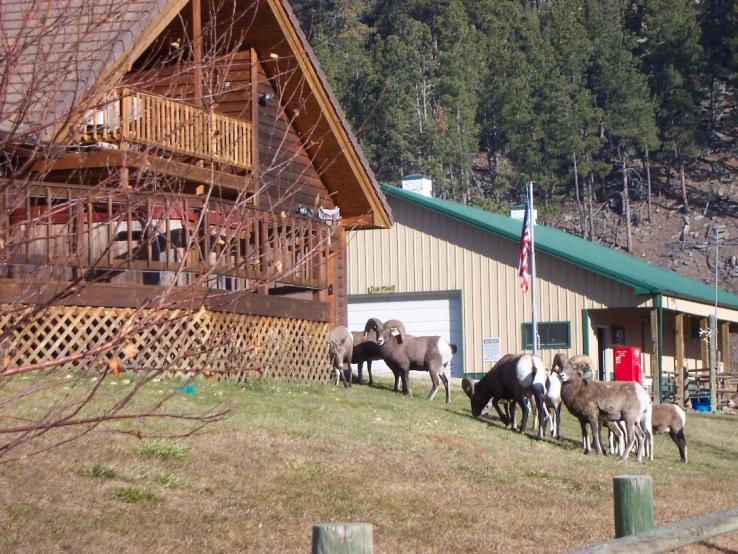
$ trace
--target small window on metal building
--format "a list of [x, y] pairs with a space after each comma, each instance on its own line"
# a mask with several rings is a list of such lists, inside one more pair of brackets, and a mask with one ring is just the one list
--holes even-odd
[[[539, 347], [543, 349], [568, 348], [571, 346], [571, 323], [567, 321], [565, 322], [556, 322], [538, 323]], [[523, 323], [523, 349], [531, 350], [533, 345], [532, 332], [532, 323]]]

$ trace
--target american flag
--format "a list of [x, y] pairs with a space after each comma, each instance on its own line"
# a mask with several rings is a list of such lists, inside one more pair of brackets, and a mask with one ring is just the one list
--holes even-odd
[[520, 285], [524, 292], [528, 292], [530, 276], [528, 270], [528, 260], [530, 252], [530, 241], [531, 239], [529, 223], [529, 206], [526, 205], [519, 247], [519, 258], [518, 273], [520, 280]]

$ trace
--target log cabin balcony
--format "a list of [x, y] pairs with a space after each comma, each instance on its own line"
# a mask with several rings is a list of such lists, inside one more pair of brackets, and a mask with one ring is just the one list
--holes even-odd
[[312, 218], [272, 212], [223, 200], [207, 200], [193, 195], [90, 190], [83, 187], [38, 185], [29, 188], [24, 206], [10, 210], [1, 238], [9, 254], [0, 266], [0, 277], [36, 282], [85, 280], [89, 282], [202, 288], [223, 291], [257, 291], [277, 294], [281, 291], [321, 291], [328, 287], [327, 266], [331, 228]]
[[158, 95], [129, 88], [117, 88], [97, 108], [90, 111], [75, 131], [74, 143], [81, 145], [102, 145], [119, 149], [123, 145], [137, 145], [157, 151], [225, 165], [244, 170], [253, 169], [252, 150], [252, 127], [250, 122], [228, 115], [202, 109], [190, 104]]

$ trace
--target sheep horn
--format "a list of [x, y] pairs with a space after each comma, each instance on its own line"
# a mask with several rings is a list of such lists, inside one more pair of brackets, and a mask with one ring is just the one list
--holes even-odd
[[382, 321], [377, 318], [371, 318], [367, 320], [365, 325], [364, 334], [363, 338], [366, 339], [368, 334], [373, 331], [378, 331], [382, 326]]
[[407, 333], [406, 332], [404, 325], [401, 321], [395, 319], [391, 319], [384, 323], [384, 327], [392, 330], [394, 334], [399, 333], [401, 339], [404, 339]]
[[576, 370], [587, 371], [591, 368], [593, 364], [592, 360], [589, 356], [583, 355], [575, 355], [568, 359], [565, 363], [566, 367]]
[[466, 378], [462, 378], [462, 384], [461, 382], [462, 388], [469, 398], [472, 399], [474, 394], [474, 382]]
[[560, 372], [562, 370], [563, 370], [568, 360], [567, 354], [563, 353], [558, 353], [554, 356], [551, 367], [552, 371]]

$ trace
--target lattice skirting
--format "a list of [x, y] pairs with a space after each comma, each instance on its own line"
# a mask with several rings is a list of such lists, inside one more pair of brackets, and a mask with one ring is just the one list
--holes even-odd
[[[4, 366], [10, 368], [58, 360], [54, 367], [62, 369], [92, 369], [106, 365], [131, 370], [150, 370], [171, 373], [245, 379], [258, 375], [305, 382], [327, 382], [331, 374], [327, 341], [328, 324], [297, 319], [214, 312], [203, 309], [195, 312], [182, 310], [144, 310], [75, 306], [71, 307], [53, 306], [34, 314], [33, 307], [0, 305], [0, 351]], [[99, 353], [74, 360], [64, 359], [99, 348]]]

